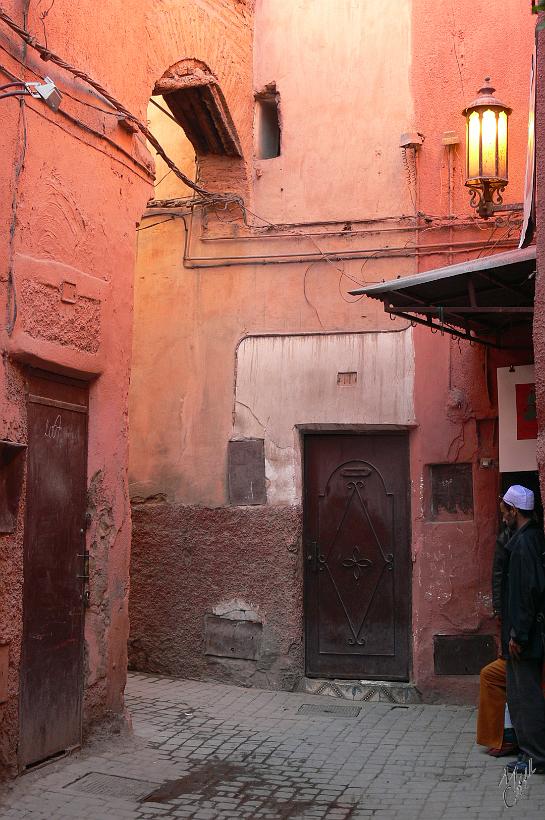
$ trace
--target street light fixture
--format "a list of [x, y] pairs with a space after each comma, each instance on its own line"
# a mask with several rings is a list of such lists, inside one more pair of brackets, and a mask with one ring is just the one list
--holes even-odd
[[463, 112], [466, 118], [466, 185], [470, 190], [470, 204], [480, 216], [486, 219], [493, 215], [496, 205], [501, 205], [503, 200], [501, 195], [508, 183], [508, 118], [512, 110], [494, 96], [495, 89], [490, 84], [490, 77], [485, 77], [485, 83], [478, 93], [477, 97]]

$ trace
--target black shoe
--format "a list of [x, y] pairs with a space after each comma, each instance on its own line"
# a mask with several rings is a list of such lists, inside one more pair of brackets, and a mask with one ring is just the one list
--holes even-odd
[[542, 763], [534, 765], [531, 758], [524, 754], [520, 754], [516, 761], [509, 762], [505, 767], [506, 772], [511, 773], [515, 773], [520, 775], [539, 774], [545, 774], [545, 763]]

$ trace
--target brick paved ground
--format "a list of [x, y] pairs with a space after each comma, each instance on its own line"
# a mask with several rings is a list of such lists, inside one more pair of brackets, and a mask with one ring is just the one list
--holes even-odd
[[135, 736], [94, 742], [79, 754], [25, 775], [3, 793], [0, 803], [1, 820], [77, 818], [83, 820], [150, 820], [154, 818], [194, 818], [198, 820], [217, 818], [303, 818], [401, 820], [462, 820], [504, 817], [541, 819], [545, 818], [545, 777], [534, 775], [529, 784], [527, 797], [511, 810], [504, 808], [498, 783], [502, 764], [484, 755], [474, 744], [474, 710], [461, 707], [417, 705], [403, 708], [384, 703], [356, 703], [362, 708], [357, 718], [298, 713], [303, 704], [339, 706], [338, 700], [292, 693], [251, 690], [229, 686], [131, 674], [126, 698], [133, 717]]

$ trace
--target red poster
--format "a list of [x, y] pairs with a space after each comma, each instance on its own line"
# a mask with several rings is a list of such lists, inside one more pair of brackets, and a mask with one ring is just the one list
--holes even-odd
[[537, 439], [537, 423], [535, 383], [527, 384], [515, 384], [516, 396], [517, 426], [517, 440]]

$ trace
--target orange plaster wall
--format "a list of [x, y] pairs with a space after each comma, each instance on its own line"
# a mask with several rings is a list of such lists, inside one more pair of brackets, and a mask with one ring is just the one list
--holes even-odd
[[[538, 90], [536, 104], [536, 171], [537, 189], [536, 193], [537, 231], [537, 270], [534, 323], [534, 339], [539, 430], [538, 435], [538, 464], [540, 475], [542, 497], [545, 497], [545, 428], [544, 424], [545, 412], [545, 252], [545, 183], [545, 95], [541, 84], [541, 91]], [[538, 77], [541, 83], [545, 73], [545, 30], [541, 30], [538, 34]]]
[[[87, 543], [91, 558], [90, 606], [85, 615], [84, 726], [109, 713], [122, 714], [128, 626], [128, 569], [130, 549], [130, 515], [126, 478], [128, 434], [127, 407], [132, 327], [132, 293], [135, 250], [134, 227], [151, 192], [150, 160], [143, 141], [122, 131], [116, 117], [82, 104], [81, 100], [106, 111], [108, 107], [89, 87], [28, 49], [28, 68], [52, 77], [63, 93], [62, 110], [112, 139], [126, 154], [33, 99], [25, 107], [27, 152], [17, 191], [17, 218], [13, 249], [19, 313], [12, 336], [5, 330], [8, 233], [11, 211], [12, 170], [23, 133], [17, 134], [19, 103], [13, 98], [1, 101], [2, 191], [0, 219], [4, 228], [0, 243], [2, 324], [0, 330], [3, 358], [0, 386], [0, 438], [26, 442], [25, 364], [29, 363], [90, 380], [88, 475], [88, 509], [92, 516]], [[108, 3], [108, 11], [97, 15], [96, 5], [88, 0], [76, 3], [57, 0], [44, 22], [50, 49], [94, 77], [135, 113], [144, 117], [150, 90], [141, 48], [146, 29], [140, 1]], [[8, 702], [0, 704], [0, 764], [4, 775], [15, 767], [21, 629], [22, 552], [25, 500], [23, 491], [16, 534], [0, 536], [0, 643], [9, 643]], [[36, 77], [16, 61], [24, 58], [20, 41], [0, 24], [1, 62], [18, 76], [30, 80]], [[80, 301], [74, 306], [60, 304], [58, 286], [64, 277], [76, 282]], [[41, 40], [44, 31], [34, 3], [27, 27]], [[2, 6], [20, 23], [25, 3], [13, 1]]]
[[[491, 617], [491, 564], [498, 521], [496, 508], [499, 480], [497, 469], [480, 468], [480, 458], [497, 458], [497, 431], [493, 439], [497, 413], [495, 367], [513, 363], [527, 363], [532, 360], [531, 351], [498, 355], [434, 336], [424, 329], [415, 330], [416, 371], [415, 398], [418, 427], [412, 438], [413, 510], [413, 602], [414, 678], [425, 692], [464, 698], [475, 696], [476, 681], [469, 678], [440, 678], [433, 675], [433, 634], [497, 633]], [[415, 102], [415, 127], [427, 136], [418, 157], [419, 173], [419, 207], [428, 214], [449, 213], [449, 202], [455, 217], [451, 231], [444, 229], [446, 241], [462, 241], [470, 231], [456, 224], [470, 213], [468, 193], [464, 186], [465, 141], [463, 109], [476, 96], [485, 75], [490, 75], [498, 97], [511, 107], [509, 154], [509, 183], [503, 200], [508, 203], [523, 202], [530, 70], [535, 20], [525, 5], [512, 0], [502, 4], [501, 14], [491, 14], [489, 3], [466, 0], [452, 4], [438, 4], [428, 0], [413, 0], [411, 87]], [[428, 482], [429, 464], [454, 461], [473, 463], [474, 499], [474, 522], [431, 523], [421, 494]], [[510, 234], [517, 240], [520, 228], [505, 224], [478, 226], [488, 244], [479, 255], [502, 249], [498, 242]], [[461, 142], [453, 149], [452, 192], [449, 199], [448, 149], [441, 143], [444, 131], [457, 131]], [[463, 260], [464, 256], [449, 257], [448, 250], [441, 255], [419, 259], [419, 271]]]
[[[254, 87], [257, 92], [273, 81], [280, 97], [281, 157], [256, 162], [255, 209], [272, 222], [286, 222], [400, 215], [412, 211], [399, 144], [400, 134], [409, 129], [413, 116], [413, 99], [409, 85], [411, 57], [411, 4], [397, 0], [383, 0], [378, 8], [374, 3], [340, 3], [330, 0], [313, 3], [306, 0], [277, 1], [258, 0], [256, 7], [256, 44], [254, 62]], [[385, 48], [389, 50], [394, 59], [385, 59]]]
[[[251, 207], [249, 231], [236, 208], [194, 216], [189, 239], [181, 219], [139, 232], [131, 409], [131, 494], [139, 504], [138, 567], [150, 583], [148, 552], [155, 515], [168, 539], [166, 521], [191, 519], [191, 509], [226, 506], [226, 445], [233, 428], [236, 344], [246, 335], [272, 332], [383, 331], [393, 327], [379, 304], [367, 299], [352, 303], [346, 292], [352, 287], [447, 264], [513, 246], [517, 226], [476, 223], [463, 185], [464, 121], [461, 113], [490, 72], [501, 98], [511, 105], [510, 182], [505, 201], [521, 202], [524, 173], [529, 74], [533, 22], [527, 8], [512, 0], [502, 5], [502, 15], [492, 15], [484, 0], [446, 5], [426, 0], [382, 5], [295, 2], [257, 3], [253, 72], [249, 29], [227, 38], [219, 61], [214, 32], [209, 44], [190, 39], [204, 13], [200, 3], [190, 13], [191, 26], [173, 25], [190, 54], [205, 61], [220, 80], [242, 140]], [[433, 635], [490, 632], [489, 574], [496, 524], [497, 471], [480, 469], [478, 459], [497, 455], [491, 429], [496, 412], [495, 398], [487, 383], [499, 360], [419, 329], [414, 332], [416, 429], [411, 435], [413, 535], [413, 587], [414, 681], [430, 696], [473, 697], [476, 680], [436, 678], [433, 673]], [[474, 464], [475, 520], [467, 524], [428, 524], [422, 498], [429, 464], [459, 460]], [[253, 160], [253, 94], [274, 81], [280, 96], [282, 155], [274, 160]], [[187, 639], [179, 623], [173, 623], [161, 638], [176, 636], [177, 673], [201, 673], [203, 659], [193, 657], [201, 642], [200, 626]], [[421, 132], [425, 138], [414, 163], [410, 151], [405, 165], [398, 139], [403, 131]], [[181, 57], [170, 40], [160, 41], [154, 76]], [[447, 151], [442, 142], [444, 131], [458, 131], [461, 140], [454, 153], [449, 196]], [[206, 549], [225, 550], [225, 560], [236, 560], [235, 543], [226, 544], [207, 533]], [[187, 603], [200, 618], [215, 599], [203, 603], [197, 583]], [[207, 179], [215, 190], [233, 190], [225, 167]], [[147, 617], [138, 600], [132, 599], [140, 640]], [[141, 655], [160, 665], [151, 638]], [[222, 592], [216, 578], [210, 581], [215, 596]], [[421, 213], [417, 228], [405, 217]], [[355, 258], [338, 261], [335, 256], [352, 252]], [[185, 541], [180, 531], [172, 543]], [[381, 259], [386, 248], [396, 253]]]
[[[412, 117], [412, 102], [408, 89], [410, 18], [407, 12], [396, 16], [388, 35], [400, 59], [386, 66], [378, 53], [387, 22], [367, 4], [288, 2], [256, 3], [255, 33], [247, 29], [246, 53], [242, 54], [242, 24], [229, 29], [218, 60], [213, 16], [210, 42], [188, 40], [198, 28], [199, 7], [183, 22], [182, 41], [191, 55], [203, 60], [219, 78], [240, 136], [251, 187], [246, 202], [252, 208], [246, 219], [251, 224], [340, 220], [340, 225], [246, 231], [240, 213], [209, 210], [204, 221], [194, 220], [189, 258], [181, 265], [185, 235], [182, 220], [139, 231], [131, 411], [131, 495], [140, 499], [161, 494], [176, 502], [216, 506], [226, 504], [226, 449], [232, 426], [235, 350], [240, 338], [249, 333], [389, 329], [392, 325], [376, 303], [355, 311], [347, 291], [358, 283], [390, 277], [393, 272], [391, 260], [378, 259], [366, 264], [360, 252], [382, 247], [385, 241], [402, 251], [395, 261], [395, 272], [411, 272], [415, 264], [406, 243], [412, 241], [411, 231], [396, 232], [396, 225], [379, 219], [376, 233], [365, 223], [342, 235], [343, 220], [378, 218], [411, 213], [412, 207], [398, 142]], [[254, 92], [275, 81], [281, 98], [282, 156], [275, 160], [254, 159]], [[385, 117], [355, 115], [355, 103], [369, 113], [379, 92], [388, 103]], [[359, 253], [361, 258], [331, 264], [322, 254], [338, 251]], [[210, 179], [212, 190], [230, 190], [231, 176]], [[275, 264], [284, 252], [300, 260], [297, 264]], [[169, 385], [158, 403], [155, 399], [161, 385]], [[366, 65], [365, 71], [354, 71], [354, 65]], [[172, 50], [162, 63], [173, 62]], [[264, 260], [253, 266], [251, 256]], [[335, 119], [336, 128], [323, 127]]]

